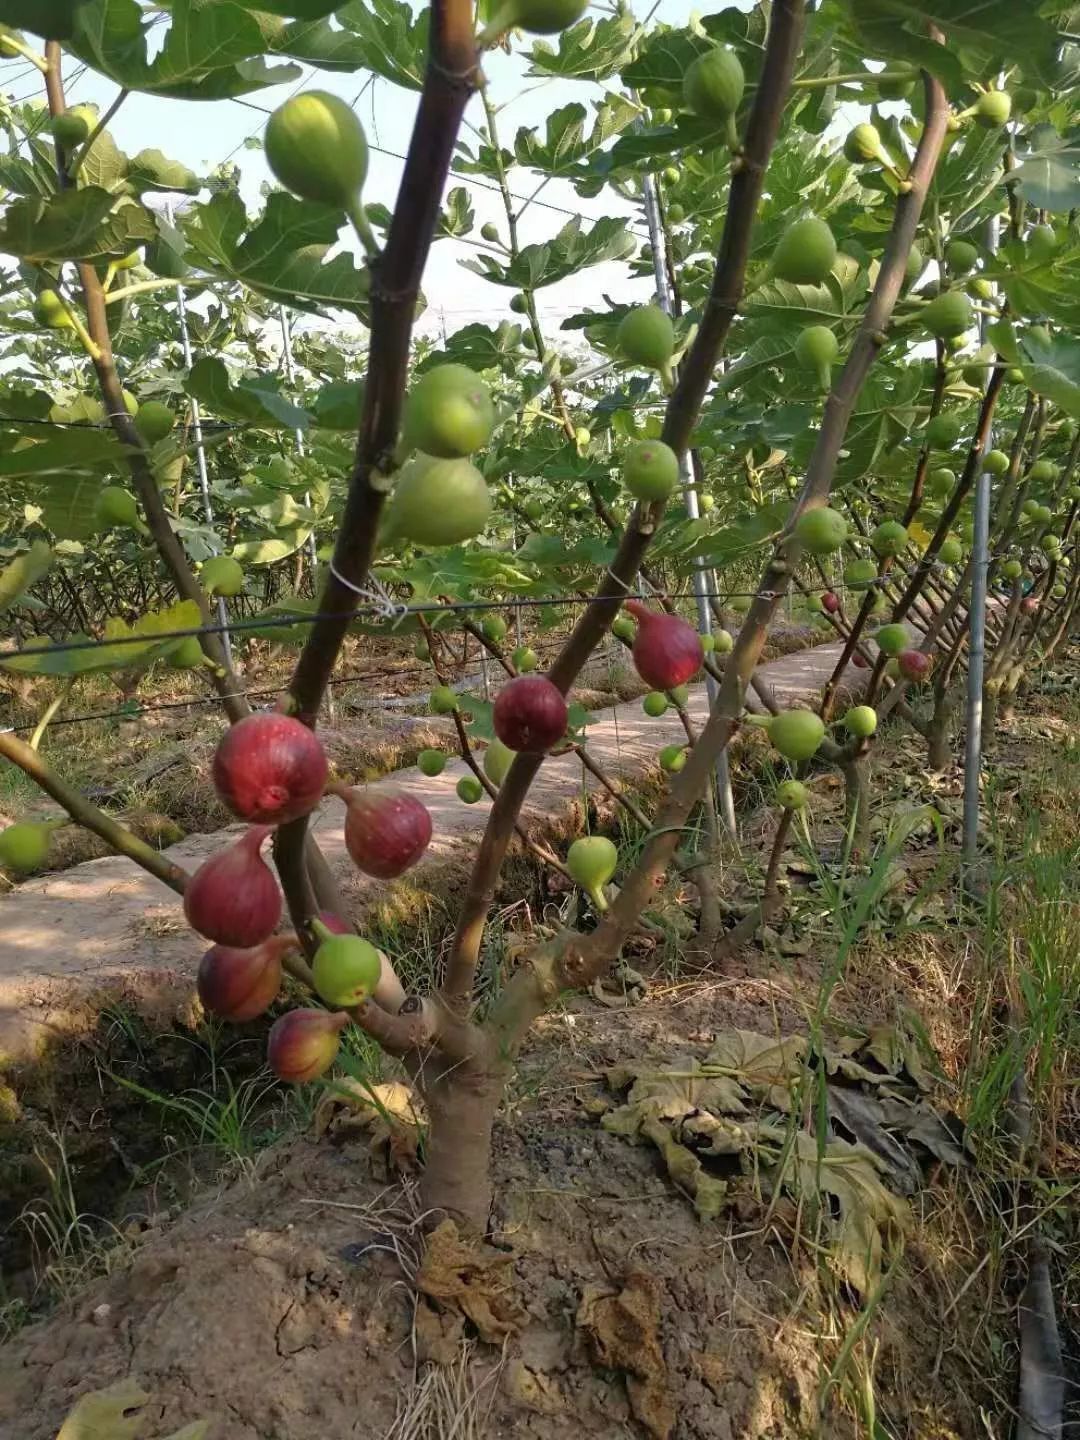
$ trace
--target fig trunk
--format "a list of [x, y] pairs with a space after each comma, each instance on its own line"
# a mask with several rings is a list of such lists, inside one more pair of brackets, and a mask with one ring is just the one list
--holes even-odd
[[939, 773], [944, 772], [950, 765], [952, 758], [951, 738], [956, 706], [956, 700], [953, 691], [947, 690], [936, 698], [933, 710], [926, 727], [925, 734], [928, 750], [928, 767], [932, 772]]
[[491, 1157], [492, 1130], [504, 1086], [505, 1074], [475, 1063], [432, 1065], [429, 1058], [418, 1078], [429, 1117], [420, 1194], [426, 1225], [432, 1228], [447, 1216], [481, 1234], [487, 1233], [492, 1200]]
[[842, 766], [845, 791], [845, 827], [850, 856], [855, 860], [863, 860], [869, 851], [871, 804], [869, 755], [863, 754], [846, 761]]

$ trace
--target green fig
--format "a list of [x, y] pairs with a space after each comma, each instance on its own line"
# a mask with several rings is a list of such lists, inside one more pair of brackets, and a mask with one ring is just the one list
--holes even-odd
[[777, 802], [783, 810], [794, 811], [804, 809], [808, 802], [809, 796], [806, 786], [801, 781], [790, 779], [780, 783], [776, 788], [775, 795]]
[[464, 365], [449, 362], [430, 369], [413, 386], [406, 401], [404, 427], [406, 445], [440, 459], [464, 458], [487, 444], [495, 424], [495, 410], [487, 385], [480, 376]]
[[328, 91], [310, 90], [288, 98], [271, 116], [265, 131], [265, 152], [268, 165], [280, 184], [301, 199], [331, 206], [352, 216], [359, 206], [359, 197], [367, 174], [368, 148], [362, 125], [346, 101]]
[[444, 770], [447, 758], [444, 752], [436, 748], [425, 748], [418, 753], [417, 764], [422, 774], [430, 778], [436, 777]]
[[572, 843], [567, 855], [567, 867], [574, 881], [586, 891], [597, 911], [604, 912], [608, 907], [603, 891], [605, 885], [612, 879], [618, 864], [618, 852], [614, 844], [604, 836], [582, 837]]
[[825, 221], [815, 216], [808, 216], [793, 222], [782, 234], [772, 257], [771, 271], [778, 279], [792, 284], [821, 285], [831, 271], [837, 257], [837, 246], [831, 230]]
[[418, 452], [402, 467], [386, 510], [385, 537], [388, 541], [403, 539], [425, 546], [453, 545], [476, 536], [485, 528], [492, 509], [492, 499], [486, 482], [480, 471], [465, 458], [439, 458]]
[[666, 500], [679, 483], [680, 471], [678, 456], [669, 446], [658, 440], [644, 440], [632, 445], [623, 457], [622, 478], [625, 486], [635, 498], [647, 503]]
[[812, 555], [823, 555], [832, 553], [842, 548], [848, 532], [847, 520], [837, 511], [825, 506], [819, 506], [802, 512], [795, 525], [794, 532], [797, 541]]
[[794, 762], [809, 760], [819, 747], [826, 731], [824, 723], [819, 716], [806, 709], [794, 709], [778, 713], [769, 720], [767, 730], [771, 743], [781, 755]]
[[822, 391], [827, 391], [831, 384], [831, 367], [839, 356], [839, 344], [834, 334], [826, 325], [815, 325], [803, 329], [797, 337], [794, 348], [796, 358], [801, 366], [813, 372]]

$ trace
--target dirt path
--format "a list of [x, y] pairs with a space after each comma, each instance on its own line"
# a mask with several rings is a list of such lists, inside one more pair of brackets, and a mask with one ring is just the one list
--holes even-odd
[[[205, 945], [186, 925], [177, 896], [123, 857], [106, 857], [24, 883], [0, 902], [0, 1068], [34, 1057], [55, 1040], [85, 1030], [107, 1001], [126, 1003], [165, 1019], [192, 1003], [191, 976]], [[410, 768], [385, 780], [422, 796], [432, 813], [435, 836], [426, 858], [408, 877], [421, 890], [427, 872], [475, 845], [486, 822], [488, 800], [467, 807], [456, 798], [455, 785], [466, 767], [452, 760], [439, 778], [429, 779]], [[683, 737], [678, 718], [646, 719], [637, 700], [594, 714], [588, 729], [589, 751], [612, 776], [632, 777], [643, 772], [661, 746]], [[840, 645], [828, 644], [788, 655], [761, 667], [758, 673], [782, 704], [797, 703], [820, 691], [839, 657]], [[582, 767], [571, 755], [545, 763], [530, 794], [525, 815], [536, 821], [558, 816], [581, 790]], [[321, 806], [312, 827], [334, 871], [348, 882], [346, 893], [354, 903], [376, 884], [357, 875], [343, 847], [342, 803], [332, 798]], [[189, 870], [222, 846], [225, 834], [190, 836], [166, 853]], [[700, 724], [707, 710], [703, 685], [693, 691], [689, 712]]]

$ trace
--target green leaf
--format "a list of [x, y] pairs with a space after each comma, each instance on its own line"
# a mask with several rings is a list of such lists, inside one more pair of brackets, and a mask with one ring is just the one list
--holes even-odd
[[475, 215], [468, 191], [463, 185], [451, 189], [447, 195], [445, 207], [440, 213], [437, 226], [437, 236], [458, 237], [467, 236], [473, 229], [475, 224]]
[[535, 289], [554, 284], [587, 267], [609, 260], [625, 259], [638, 247], [623, 220], [607, 217], [597, 220], [590, 232], [582, 233], [581, 217], [574, 217], [549, 242], [525, 246], [511, 263], [505, 264], [488, 255], [460, 262], [467, 268], [495, 283], [519, 289]]
[[428, 49], [428, 10], [422, 7], [417, 18], [409, 5], [400, 0], [353, 0], [335, 12], [336, 23], [360, 41], [363, 68], [407, 89], [420, 90], [423, 84], [424, 59]]
[[[132, 627], [119, 618], [109, 618], [104, 627], [104, 641], [117, 640], [135, 636], [146, 637], [146, 644], [127, 643], [111, 645], [104, 643], [85, 649], [37, 652], [33, 651], [0, 659], [3, 668], [17, 674], [68, 676], [115, 670], [143, 668], [158, 660], [166, 657], [183, 643], [183, 637], [154, 640], [155, 636], [168, 632], [195, 629], [201, 625], [201, 615], [195, 601], [184, 601], [141, 617]], [[78, 634], [67, 637], [71, 643], [81, 642], [89, 637]]]
[[324, 257], [337, 242], [344, 216], [334, 209], [298, 200], [280, 191], [270, 195], [261, 218], [251, 225], [240, 197], [234, 193], [218, 193], [207, 205], [199, 207], [184, 225], [189, 247], [188, 259], [221, 276], [237, 281], [275, 301], [303, 310], [343, 309], [364, 320], [370, 281], [367, 271], [357, 269], [351, 255], [343, 252], [327, 262]]
[[[197, 175], [186, 166], [170, 159], [159, 149], [144, 149], [128, 161], [127, 179], [138, 191], [177, 192], [195, 195], [201, 190], [202, 183]], [[94, 151], [98, 147], [95, 141]]]
[[1024, 199], [1035, 208], [1058, 212], [1071, 210], [1080, 206], [1080, 146], [1060, 136], [1052, 125], [1040, 125], [1031, 133], [1028, 145], [1019, 165], [1010, 172], [1009, 180], [1018, 184]]
[[26, 592], [48, 571], [55, 557], [50, 546], [42, 541], [34, 541], [26, 552], [16, 557], [0, 573], [0, 612], [5, 611], [24, 597]]
[[582, 171], [591, 156], [602, 149], [612, 137], [620, 133], [638, 117], [639, 108], [621, 96], [612, 96], [597, 106], [596, 120], [591, 135], [585, 136], [586, 108], [578, 103], [570, 104], [552, 113], [547, 119], [544, 142], [539, 141], [537, 128], [519, 128], [515, 142], [515, 154], [519, 164], [538, 170], [553, 177], [572, 177]]
[[[241, 96], [264, 87], [293, 82], [303, 74], [297, 65], [269, 67], [262, 57], [266, 46], [264, 30], [255, 15], [230, 0], [216, 0], [212, 5], [193, 0], [173, 0], [169, 8], [170, 22], [160, 45], [159, 13], [148, 19], [136, 0], [89, 0], [76, 11], [75, 34], [67, 48], [99, 72], [125, 88], [178, 99], [209, 100]], [[155, 54], [152, 63], [148, 58], [147, 35], [154, 26]]]
[[308, 428], [309, 420], [308, 414], [279, 393], [276, 377], [263, 375], [246, 377], [234, 386], [225, 363], [215, 356], [204, 356], [195, 362], [185, 382], [185, 390], [220, 417], [264, 426], [294, 429]]
[[6, 208], [0, 233], [0, 249], [19, 258], [38, 264], [50, 261], [92, 259], [110, 255], [122, 255], [153, 238], [156, 232], [152, 217], [140, 206], [132, 202], [117, 204], [116, 197], [96, 185], [69, 191], [46, 198], [30, 198], [14, 202]]
[[560, 33], [556, 50], [546, 39], [535, 40], [530, 54], [530, 74], [600, 82], [613, 76], [629, 58], [637, 31], [636, 23], [630, 14], [621, 14], [596, 21], [587, 18]]
[[1034, 393], [1045, 397], [1074, 418], [1080, 418], [1080, 339], [1056, 335], [1047, 343], [1029, 333], [1019, 336], [1020, 362], [1025, 382]]
[[246, 9], [309, 21], [321, 19], [331, 14], [339, 8], [340, 0], [234, 0], [235, 3]]
[[96, 515], [96, 503], [102, 488], [102, 478], [98, 475], [72, 471], [42, 475], [39, 479], [35, 492], [42, 511], [42, 522], [58, 539], [83, 540], [93, 535], [99, 527]]
[[520, 347], [523, 330], [521, 325], [505, 321], [493, 328], [476, 322], [452, 334], [441, 351], [432, 351], [417, 367], [419, 372], [446, 362], [456, 362], [476, 371], [498, 369], [508, 377], [520, 376], [521, 354]]

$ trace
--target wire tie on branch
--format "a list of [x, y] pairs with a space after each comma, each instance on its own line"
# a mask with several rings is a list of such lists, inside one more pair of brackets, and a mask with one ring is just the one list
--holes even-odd
[[410, 605], [395, 601], [379, 580], [373, 576], [369, 576], [367, 585], [358, 585], [345, 578], [339, 571], [331, 558], [329, 565], [330, 572], [338, 582], [368, 604], [378, 619], [385, 619], [395, 626], [410, 613]]

